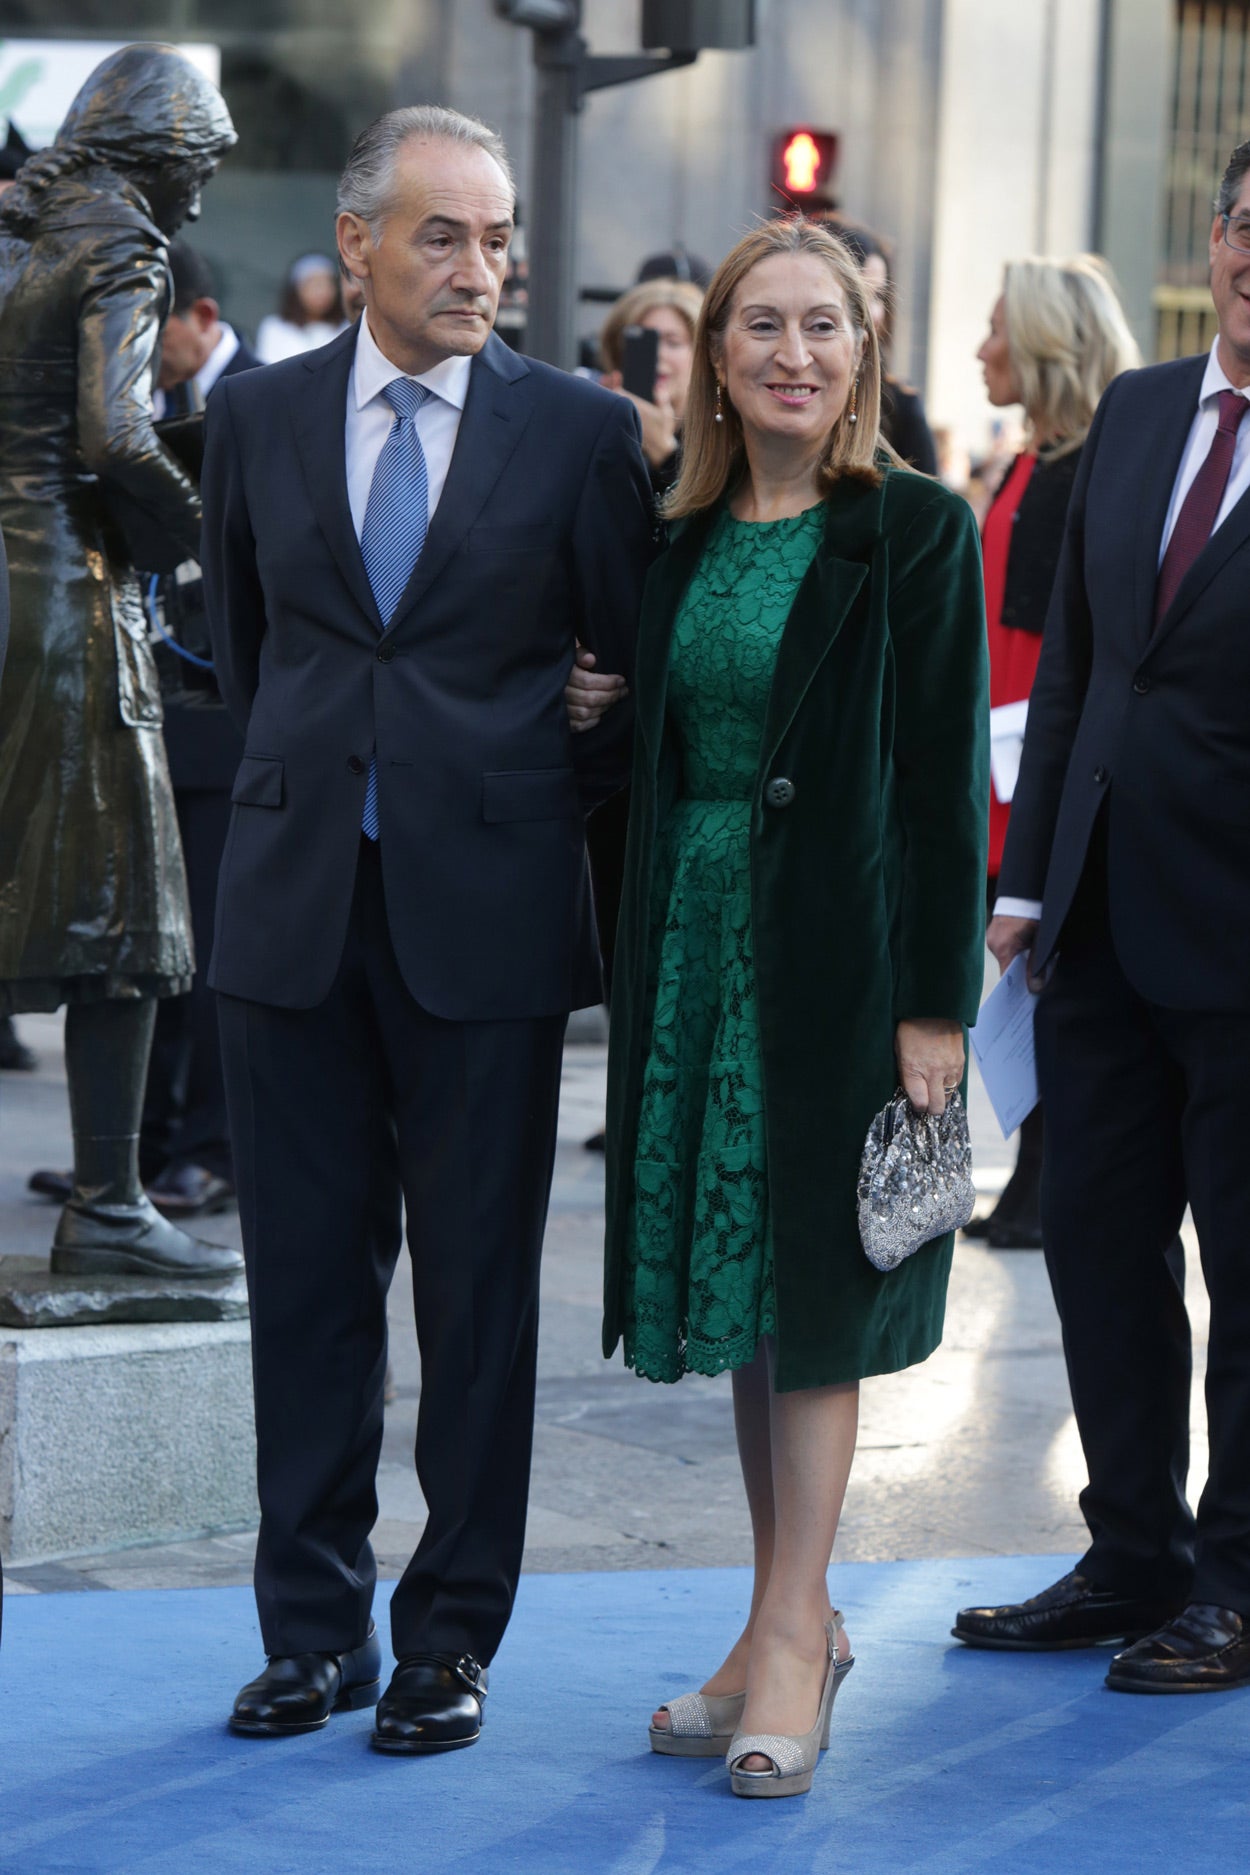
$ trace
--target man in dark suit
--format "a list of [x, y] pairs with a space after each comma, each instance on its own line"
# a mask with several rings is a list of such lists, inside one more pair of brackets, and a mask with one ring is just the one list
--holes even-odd
[[649, 487], [628, 402], [513, 353], [491, 333], [513, 225], [514, 189], [503, 146], [484, 126], [433, 106], [392, 112], [360, 136], [339, 188], [339, 256], [366, 294], [362, 323], [321, 350], [221, 385], [208, 412], [203, 563], [219, 685], [246, 738], [223, 869], [211, 979], [217, 990], [252, 1311], [261, 1519], [255, 1581], [268, 1666], [238, 1697], [232, 1723], [244, 1732], [298, 1732], [377, 1698], [380, 1655], [370, 1622], [388, 1288], [406, 1210], [423, 1378], [416, 1461], [429, 1519], [390, 1606], [396, 1672], [375, 1716], [374, 1744], [393, 1751], [448, 1750], [478, 1737], [489, 1664], [510, 1615], [523, 1545], [532, 1428], [539, 1258], [554, 1151], [562, 1040], [568, 1011], [601, 996], [582, 815], [626, 779], [627, 722], [572, 737], [562, 695], [578, 640], [627, 675], [651, 536]]
[[[1111, 1688], [1145, 1693], [1210, 1690], [1250, 1682], [1250, 1282], [1245, 1265], [1250, 1163], [1244, 1139], [1250, 1053], [1250, 421], [1250, 142], [1235, 151], [1222, 182], [1209, 247], [1218, 336], [1210, 354], [1124, 375], [1104, 395], [1080, 463], [1040, 664], [989, 941], [1002, 967], [1029, 949], [1034, 979], [1052, 971], [1036, 1008], [1037, 1069], [1048, 1116], [1041, 1221], [1090, 1484], [1080, 1498], [1092, 1543], [1075, 1571], [1024, 1604], [961, 1611], [954, 1633], [970, 1645], [1052, 1649], [1129, 1638], [1106, 1675]], [[1192, 1350], [1176, 1236], [1187, 1202], [1192, 1209], [1212, 1308], [1207, 1371], [1210, 1474], [1194, 1518], [1185, 1495]]]
[[[198, 567], [189, 561], [159, 583], [161, 607], [177, 649], [158, 647], [164, 693], [164, 734], [186, 870], [198, 970], [190, 993], [160, 1002], [148, 1074], [140, 1144], [140, 1173], [152, 1199], [166, 1215], [182, 1217], [221, 1210], [235, 1195], [215, 998], [207, 983], [219, 871], [231, 812], [230, 793], [243, 751], [243, 739], [225, 707], [214, 677]], [[169, 248], [174, 304], [163, 328], [157, 395], [163, 417], [190, 416], [202, 410], [218, 382], [259, 366], [259, 358], [221, 316], [211, 269], [203, 256], [179, 240]]]

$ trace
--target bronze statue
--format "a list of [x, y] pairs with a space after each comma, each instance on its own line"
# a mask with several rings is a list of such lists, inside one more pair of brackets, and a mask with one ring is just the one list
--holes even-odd
[[167, 238], [198, 213], [200, 190], [236, 137], [220, 92], [171, 46], [133, 45], [103, 61], [80, 90], [51, 148], [28, 160], [0, 204], [0, 523], [10, 560], [12, 631], [0, 694], [0, 1012], [47, 1011], [66, 1004], [66, 1057], [75, 1153], [74, 1188], [56, 1226], [51, 1267], [61, 1273], [223, 1274], [239, 1265], [234, 1252], [199, 1243], [158, 1216], [139, 1184], [136, 1143], [157, 998], [187, 990], [194, 969], [186, 886], [161, 729], [161, 709], [142, 596], [118, 517], [130, 516], [175, 544], [178, 556], [198, 556], [200, 510], [196, 487], [152, 430], [151, 385], [161, 325], [170, 301]]

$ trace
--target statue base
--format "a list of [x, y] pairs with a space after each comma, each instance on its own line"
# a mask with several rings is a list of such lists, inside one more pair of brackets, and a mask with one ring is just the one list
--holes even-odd
[[[94, 1325], [0, 1328], [0, 1553], [14, 1565], [255, 1527], [257, 1519], [249, 1328], [244, 1305], [234, 1318], [110, 1322], [97, 1314]], [[41, 1284], [5, 1276], [5, 1295], [23, 1309], [74, 1307], [163, 1307], [170, 1285], [146, 1285], [133, 1279], [49, 1279], [45, 1265]], [[239, 1302], [220, 1293], [172, 1299], [180, 1308], [235, 1309]], [[138, 1290], [127, 1302], [116, 1297], [124, 1282]]]
[[243, 1272], [227, 1277], [178, 1279], [149, 1276], [91, 1276], [50, 1274], [46, 1259], [6, 1255], [0, 1263], [0, 1326], [25, 1329], [155, 1323], [201, 1323], [246, 1320], [249, 1313]]

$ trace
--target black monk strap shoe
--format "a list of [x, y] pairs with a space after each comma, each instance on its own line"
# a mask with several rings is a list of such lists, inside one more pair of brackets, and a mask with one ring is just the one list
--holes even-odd
[[1191, 1604], [1173, 1619], [1114, 1657], [1105, 1681], [1113, 1690], [1143, 1693], [1186, 1693], [1222, 1690], [1250, 1684], [1250, 1619], [1235, 1611], [1211, 1604]]
[[322, 1729], [332, 1712], [358, 1709], [376, 1704], [380, 1687], [381, 1650], [373, 1624], [363, 1645], [341, 1653], [315, 1652], [271, 1657], [262, 1673], [238, 1693], [229, 1723], [232, 1730], [249, 1735], [289, 1735]]
[[1118, 1640], [1133, 1640], [1170, 1620], [1177, 1611], [1177, 1604], [1129, 1597], [1099, 1587], [1075, 1570], [1024, 1603], [960, 1610], [951, 1633], [970, 1647], [1026, 1651], [1044, 1651], [1087, 1647]]
[[378, 1702], [371, 1742], [376, 1750], [404, 1754], [418, 1754], [453, 1750], [474, 1744], [480, 1734], [489, 1675], [470, 1654], [457, 1655], [411, 1655], [400, 1659], [387, 1691]]

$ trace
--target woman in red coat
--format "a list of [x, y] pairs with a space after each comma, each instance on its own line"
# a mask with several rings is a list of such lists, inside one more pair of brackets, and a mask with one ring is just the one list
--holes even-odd
[[[1026, 446], [1010, 466], [985, 519], [982, 537], [990, 664], [991, 710], [1028, 701], [1039, 658], [1046, 613], [1061, 549], [1067, 505], [1085, 437], [1102, 393], [1116, 375], [1141, 363], [1108, 269], [1098, 256], [1084, 255], [1065, 261], [1029, 258], [1007, 264], [1002, 291], [991, 312], [990, 330], [979, 351], [989, 402], [996, 407], [1025, 406]], [[1042, 1245], [1038, 1201], [1043, 1125], [1039, 1106], [1021, 1126], [1017, 1167], [992, 1213], [968, 1226], [967, 1235], [984, 1238], [992, 1248], [1036, 1248]], [[1009, 798], [1001, 798], [991, 781], [988, 904], [992, 913], [1010, 810]]]

